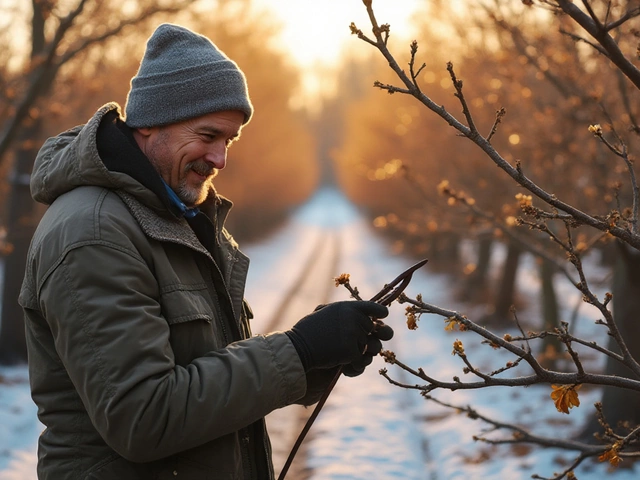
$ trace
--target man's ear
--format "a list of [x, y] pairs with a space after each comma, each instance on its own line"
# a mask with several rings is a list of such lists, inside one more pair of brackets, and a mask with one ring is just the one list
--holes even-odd
[[150, 136], [152, 132], [152, 128], [148, 127], [141, 127], [143, 128], [139, 128], [135, 129], [139, 134], [145, 137], [146, 137]]
[[137, 128], [133, 129], [133, 135], [136, 142], [141, 150], [146, 153], [146, 147], [147, 141], [151, 134], [153, 130], [152, 128], [145, 127], [141, 128]]

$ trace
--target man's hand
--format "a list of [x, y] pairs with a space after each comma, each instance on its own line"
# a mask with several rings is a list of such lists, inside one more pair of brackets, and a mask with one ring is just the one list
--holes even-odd
[[345, 364], [344, 375], [353, 376], [359, 375], [372, 361], [373, 357], [382, 350], [381, 340], [390, 340], [393, 335], [393, 330], [382, 322], [374, 319], [385, 318], [388, 314], [387, 307], [368, 301], [342, 301], [326, 305], [303, 318], [287, 332], [299, 355], [306, 371], [316, 368], [329, 368]]

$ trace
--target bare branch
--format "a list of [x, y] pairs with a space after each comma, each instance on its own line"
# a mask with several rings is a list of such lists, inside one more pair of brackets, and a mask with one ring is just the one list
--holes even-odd
[[603, 135], [602, 129], [597, 125], [589, 128], [592, 133], [613, 153], [617, 156], [623, 159], [628, 170], [632, 191], [632, 214], [629, 223], [631, 226], [630, 230], [632, 234], [638, 235], [638, 218], [640, 206], [640, 190], [633, 166], [633, 163], [629, 157], [626, 143], [624, 143], [616, 131], [612, 126], [612, 131], [619, 143], [619, 147], [614, 145]]
[[[491, 343], [507, 350], [527, 362], [535, 374], [513, 379], [493, 378], [479, 382], [462, 383], [458, 382], [443, 382], [423, 376], [419, 377], [427, 381], [436, 388], [443, 388], [452, 390], [465, 389], [475, 389], [493, 385], [514, 386], [531, 385], [539, 383], [570, 384], [587, 383], [601, 385], [610, 385], [640, 391], [640, 380], [632, 379], [610, 375], [555, 372], [543, 368], [531, 353], [531, 352], [517, 346], [470, 320], [460, 313], [410, 298], [403, 294], [397, 299], [401, 303], [408, 303], [416, 307], [417, 313], [429, 313], [438, 315], [449, 319], [453, 318], [468, 331], [472, 331], [486, 339]], [[621, 348], [623, 352], [623, 363], [635, 372], [634, 362], [622, 340]], [[405, 366], [394, 357], [393, 363], [413, 374], [414, 371]], [[617, 341], [620, 335], [614, 324], [614, 330], [612, 334]], [[587, 342], [580, 343], [588, 346]], [[624, 354], [625, 348], [627, 355]]]
[[492, 138], [495, 134], [497, 131], [498, 125], [501, 123], [502, 119], [506, 114], [506, 109], [503, 107], [501, 107], [500, 110], [496, 111], [496, 117], [489, 134], [487, 137], [487, 142], [490, 142]]
[[467, 103], [462, 90], [463, 86], [463, 82], [457, 79], [451, 62], [447, 62], [447, 69], [449, 73], [454, 87], [456, 91], [455, 95], [460, 102], [463, 109], [463, 113], [467, 121], [468, 126], [471, 134], [477, 134], [477, 129], [475, 125]]
[[591, 6], [590, 2], [587, 0], [582, 0], [582, 2], [590, 16], [595, 26], [598, 30], [603, 30], [603, 26], [602, 24], [597, 17]]
[[[565, 478], [586, 459], [602, 455], [615, 446], [620, 449], [631, 444], [636, 438], [640, 427], [636, 428], [622, 440], [598, 445], [594, 445], [572, 440], [567, 440], [555, 437], [546, 437], [533, 434], [526, 429], [517, 425], [500, 421], [482, 414], [469, 406], [454, 405], [440, 400], [424, 392], [423, 397], [429, 401], [460, 413], [465, 413], [471, 420], [480, 420], [492, 426], [492, 431], [504, 430], [512, 432], [512, 436], [495, 439], [486, 437], [486, 433], [481, 435], [474, 435], [474, 440], [493, 445], [526, 444], [531, 444], [547, 448], [553, 448], [578, 452], [578, 456], [566, 469], [550, 478], [553, 480], [559, 480]], [[619, 452], [620, 457], [636, 457], [640, 455], [640, 451], [635, 451]], [[543, 477], [534, 474], [531, 478], [550, 480], [546, 477]]]
[[389, 94], [398, 93], [408, 94], [412, 93], [409, 90], [405, 89], [388, 84], [384, 84], [378, 81], [374, 81], [374, 87], [381, 88], [379, 89], [386, 90]]
[[68, 30], [73, 24], [76, 19], [82, 12], [88, 0], [80, 0], [74, 9], [72, 10], [61, 20], [53, 38], [42, 55], [39, 55], [32, 59], [31, 73], [29, 74], [28, 85], [25, 94], [16, 107], [14, 115], [10, 118], [0, 138], [0, 165], [2, 165], [6, 153], [19, 127], [27, 115], [31, 107], [39, 96], [47, 89], [53, 80], [53, 76], [49, 74], [55, 59], [57, 48]]
[[631, 19], [640, 16], [640, 7], [637, 7], [627, 11], [624, 15], [617, 20], [606, 24], [604, 27], [606, 31], [610, 31], [619, 27]]
[[[382, 54], [388, 62], [390, 67], [407, 87], [406, 91], [386, 85], [393, 91], [412, 95], [424, 105], [442, 118], [464, 136], [470, 139], [487, 154], [492, 161], [519, 184], [546, 203], [572, 216], [577, 223], [588, 225], [601, 231], [609, 233], [640, 250], [640, 235], [632, 233], [628, 230], [608, 221], [596, 218], [561, 200], [554, 195], [544, 190], [523, 174], [518, 165], [514, 167], [498, 153], [487, 139], [463, 124], [423, 93], [417, 90], [412, 81], [400, 67], [395, 59], [386, 46], [381, 35], [377, 33], [376, 40], [373, 44]], [[370, 5], [366, 7], [376, 33], [377, 24], [373, 11]], [[376, 86], [382, 87], [382, 83]]]
[[[464, 116], [461, 122], [420, 90], [414, 69], [417, 43], [412, 44], [408, 75], [402, 70], [387, 47], [386, 40], [378, 26], [370, 2], [365, 1], [375, 38], [366, 40], [379, 50], [402, 83], [398, 86], [375, 84], [389, 92], [411, 95], [455, 129], [460, 135], [470, 139], [501, 169], [527, 191], [526, 201], [520, 200], [520, 206], [526, 218], [502, 222], [477, 207], [474, 199], [448, 188], [449, 203], [460, 205], [514, 238], [513, 230], [505, 227], [514, 223], [525, 225], [544, 234], [562, 249], [577, 273], [578, 279], [565, 268], [560, 268], [582, 295], [582, 300], [596, 307], [602, 316], [596, 323], [607, 327], [607, 333], [620, 348], [619, 353], [571, 334], [568, 323], [564, 322], [552, 331], [525, 333], [514, 311], [515, 322], [522, 336], [514, 339], [508, 334], [501, 337], [457, 312], [424, 302], [419, 295], [415, 300], [403, 295], [399, 298], [400, 303], [408, 303], [407, 314], [413, 325], [422, 314], [433, 314], [446, 318], [447, 330], [471, 331], [482, 339], [481, 343], [502, 349], [514, 359], [486, 374], [491, 368], [474, 366], [473, 355], [466, 352], [461, 341], [455, 340], [452, 353], [463, 361], [463, 373], [472, 375], [469, 381], [462, 381], [457, 375], [446, 381], [404, 364], [391, 352], [382, 353], [385, 360], [418, 378], [423, 384], [412, 385], [394, 380], [385, 369], [380, 372], [393, 385], [421, 391], [426, 398], [431, 399], [428, 394], [436, 389], [469, 390], [497, 386], [519, 386], [552, 383], [554, 391], [552, 397], [560, 411], [579, 404], [575, 390], [580, 384], [605, 385], [640, 392], [640, 364], [631, 354], [609, 308], [613, 296], [607, 292], [602, 300], [592, 291], [584, 271], [582, 254], [604, 235], [612, 235], [628, 245], [640, 250], [638, 223], [640, 193], [627, 146], [614, 129], [616, 141], [611, 142], [600, 133], [600, 138], [608, 149], [624, 160], [632, 186], [633, 196], [632, 212], [611, 210], [606, 214], [591, 214], [563, 201], [525, 175], [520, 161], [509, 162], [490, 144], [504, 115], [504, 109], [497, 112], [493, 126], [486, 139], [478, 132], [463, 93], [463, 83], [456, 75], [450, 62], [447, 67]], [[628, 61], [609, 32], [640, 13], [638, 8], [629, 9], [620, 19], [612, 19], [611, 2], [600, 19], [588, 0], [582, 0], [585, 11], [569, 0], [540, 0], [555, 11], [565, 13], [592, 38], [586, 38], [574, 33], [564, 32], [577, 41], [585, 42], [604, 55], [640, 90], [640, 70]], [[621, 456], [640, 456], [640, 451], [621, 452], [623, 447], [637, 446], [640, 427], [635, 428], [626, 436], [616, 435], [602, 417], [606, 445], [590, 445], [574, 441], [538, 437], [519, 427], [483, 417], [469, 407], [450, 406], [475, 418], [479, 418], [499, 429], [511, 429], [515, 437], [501, 439], [477, 438], [488, 443], [531, 443], [547, 447], [562, 448], [580, 453], [567, 469], [552, 478], [573, 478], [572, 471], [588, 457], [599, 456], [601, 461], [610, 460], [614, 466]], [[530, 342], [553, 335], [563, 344], [572, 363], [568, 363], [569, 373], [545, 367], [532, 353]], [[594, 373], [585, 368], [583, 351], [576, 345], [598, 352], [626, 366], [634, 375], [625, 376]], [[579, 226], [588, 226], [600, 231], [587, 242], [581, 235], [574, 246], [574, 237]], [[515, 30], [505, 23], [502, 27], [509, 31], [517, 44], [524, 49], [530, 60], [539, 68], [543, 67], [530, 59], [529, 50]], [[572, 95], [574, 88], [557, 79], [558, 90], [564, 95]], [[533, 206], [530, 194], [546, 203], [545, 209]], [[550, 220], [561, 220], [567, 232], [555, 229]], [[541, 253], [543, 258], [554, 257], [542, 248], [533, 251], [525, 240], [528, 250]], [[625, 107], [632, 114], [631, 102], [627, 100]], [[620, 187], [613, 187], [618, 201]], [[629, 115], [632, 124], [636, 125], [633, 115]]]
[[559, 29], [560, 33], [568, 37], [574, 41], [580, 43], [585, 43], [604, 56], [608, 58], [608, 54], [606, 50], [601, 46], [595, 42], [569, 31], [563, 29]]
[[414, 70], [415, 62], [415, 58], [418, 48], [418, 44], [415, 39], [411, 44], [411, 59], [409, 64], [411, 77], [414, 85], [420, 92], [420, 88], [418, 84], [417, 78], [420, 73], [427, 65], [423, 63], [416, 73]]
[[640, 88], [640, 70], [624, 56], [614, 39], [609, 35], [609, 31], [605, 29], [590, 10], [591, 15], [587, 15], [570, 0], [557, 0], [557, 3], [563, 11], [567, 14], [598, 42], [603, 47], [611, 61], [620, 69], [620, 71], [626, 75], [639, 90]]
[[146, 9], [135, 17], [121, 21], [117, 26], [97, 36], [84, 38], [73, 47], [68, 50], [62, 55], [57, 63], [56, 69], [69, 61], [79, 53], [84, 51], [92, 45], [101, 43], [121, 33], [121, 31], [127, 27], [136, 25], [159, 13], [175, 13], [181, 11], [195, 0], [186, 0], [182, 3], [168, 7], [162, 7], [154, 6]]

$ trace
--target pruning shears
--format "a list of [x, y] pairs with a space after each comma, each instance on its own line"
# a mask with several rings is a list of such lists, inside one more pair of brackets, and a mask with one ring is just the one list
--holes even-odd
[[[404, 271], [388, 284], [385, 284], [383, 288], [369, 300], [385, 306], [388, 306], [402, 294], [411, 281], [414, 272], [426, 264], [428, 260], [424, 259]], [[342, 373], [343, 367], [340, 366], [331, 382], [328, 386], [317, 404], [298, 437], [278, 477], [278, 480], [284, 480], [287, 473], [300, 446], [336, 384]], [[381, 324], [380, 320], [374, 318], [374, 333]]]

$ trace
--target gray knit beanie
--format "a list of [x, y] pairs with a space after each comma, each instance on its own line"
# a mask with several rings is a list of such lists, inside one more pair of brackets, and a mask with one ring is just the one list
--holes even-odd
[[230, 110], [239, 110], [245, 114], [245, 124], [250, 120], [253, 109], [248, 93], [245, 76], [236, 64], [223, 53], [207, 38], [181, 26], [170, 24], [161, 24], [148, 40], [145, 53], [136, 76], [132, 78], [125, 109], [127, 126], [138, 128], [165, 125], [219, 111]]

